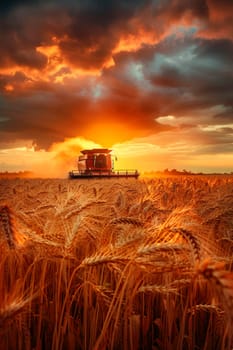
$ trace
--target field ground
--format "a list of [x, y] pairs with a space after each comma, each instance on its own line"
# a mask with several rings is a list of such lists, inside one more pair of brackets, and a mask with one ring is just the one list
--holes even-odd
[[64, 180], [30, 179], [0, 180], [0, 349], [11, 350], [49, 349], [56, 350], [88, 350], [187, 349], [233, 349], [233, 176], [179, 176], [136, 180]]

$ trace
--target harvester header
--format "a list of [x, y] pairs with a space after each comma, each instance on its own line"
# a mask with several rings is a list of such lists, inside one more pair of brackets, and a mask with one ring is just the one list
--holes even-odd
[[118, 177], [122, 177], [126, 178], [131, 177], [138, 178], [139, 174], [138, 170], [114, 170], [114, 161], [117, 159], [111, 154], [112, 150], [103, 148], [92, 149], [82, 150], [78, 158], [77, 165], [77, 170], [73, 170], [69, 172], [69, 178], [73, 179], [92, 178], [99, 178], [106, 177], [104, 178]]

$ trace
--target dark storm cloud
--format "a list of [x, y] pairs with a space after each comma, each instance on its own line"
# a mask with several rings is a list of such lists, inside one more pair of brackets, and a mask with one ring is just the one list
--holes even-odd
[[211, 39], [213, 40], [206, 40], [198, 41], [198, 45], [196, 50], [198, 54], [199, 55], [208, 58], [213, 58], [214, 60], [219, 61], [219, 63], [222, 67], [223, 70], [227, 70], [228, 73], [232, 73], [232, 70], [229, 69], [231, 64], [232, 64], [233, 50], [233, 42], [229, 40]]
[[64, 138], [64, 128], [65, 132], [68, 136], [74, 136], [72, 132], [76, 127], [77, 133], [79, 128], [76, 125], [78, 121], [74, 119], [73, 110], [77, 110], [82, 114], [84, 110], [87, 114], [88, 106], [88, 99], [79, 97], [68, 96], [64, 93], [57, 92], [57, 94], [51, 93], [51, 90], [46, 92], [47, 86], [41, 86], [42, 90], [40, 93], [39, 89], [36, 94], [31, 96], [27, 95], [15, 98], [13, 104], [11, 96], [6, 99], [4, 105], [1, 109], [2, 115], [8, 115], [10, 118], [1, 123], [4, 131], [8, 133], [8, 137], [9, 139], [11, 134], [12, 141], [18, 134], [24, 139], [31, 139], [42, 148], [47, 148], [54, 142]]
[[200, 0], [196, 1], [184, 0], [181, 4], [176, 1], [168, 2], [133, 0], [128, 1], [122, 0], [115, 2], [107, 0], [95, 1], [53, 1], [43, 2], [45, 1], [13, 1], [6, 5], [1, 5], [4, 14], [7, 10], [7, 16], [3, 16], [0, 23], [1, 43], [1, 57], [5, 57], [0, 64], [8, 64], [14, 62], [20, 65], [29, 65], [41, 69], [46, 63], [45, 57], [40, 53], [36, 51], [36, 47], [42, 43], [50, 43], [52, 35], [61, 37], [59, 45], [65, 58], [73, 64], [85, 69], [101, 68], [104, 62], [110, 58], [113, 50], [122, 34], [134, 34], [140, 28], [155, 31], [159, 35], [164, 32], [171, 22], [175, 22], [187, 14], [196, 17], [206, 17], [207, 6]]
[[[8, 68], [16, 66], [23, 67], [34, 68], [40, 70], [46, 66], [47, 62], [47, 57], [37, 50], [37, 46], [49, 44], [54, 33], [61, 35], [64, 31], [62, 23], [65, 22], [65, 17], [60, 9], [49, 7], [40, 7], [38, 8], [31, 6], [19, 6], [13, 9], [5, 16], [0, 16], [0, 40], [1, 44], [0, 51], [0, 68]], [[56, 21], [59, 17], [60, 22]]]
[[107, 59], [111, 57], [111, 53], [119, 38], [119, 32], [127, 29], [127, 21], [131, 18], [143, 8], [147, 2], [142, 0], [120, 1], [114, 2], [106, 0], [96, 1], [43, 1], [11, 1], [6, 4], [0, 4], [0, 26], [1, 56], [0, 66], [8, 66], [14, 63], [18, 65], [34, 67], [40, 69], [46, 65], [46, 57], [35, 49], [42, 44], [50, 44], [53, 36], [60, 38], [59, 45], [64, 57], [74, 65], [85, 69], [100, 68]]
[[179, 1], [175, 0], [169, 1], [170, 0], [163, 2], [162, 1], [159, 8], [162, 14], [171, 20], [175, 20], [175, 21], [185, 15], [189, 16], [204, 19], [202, 18], [207, 18], [209, 14], [209, 8], [206, 2], [207, 1], [199, 0], [191, 0], [193, 1], [187, 0]]
[[[221, 104], [226, 107], [233, 106], [232, 94], [233, 88], [233, 83], [232, 62], [231, 57], [233, 57], [233, 42], [219, 39], [205, 41], [207, 40], [199, 40], [197, 43], [197, 47], [195, 51], [195, 63], [190, 67], [191, 73], [190, 75], [191, 87], [196, 100], [203, 100], [210, 106], [214, 104]], [[192, 71], [192, 66], [193, 68], [193, 74]]]
[[[120, 34], [128, 29], [127, 22], [144, 7], [144, 1], [119, 1], [115, 2], [106, 0], [102, 1], [92, 1], [84, 2], [79, 5], [76, 3], [67, 5], [70, 19], [70, 24], [66, 32], [67, 36], [60, 41], [60, 46], [65, 58], [69, 60], [72, 64], [77, 65], [85, 69], [101, 68], [104, 62], [111, 58], [112, 54], [112, 51], [118, 42]], [[74, 48], [78, 48], [78, 50], [74, 50]]]
[[162, 112], [169, 114], [176, 113], [182, 115], [187, 114], [191, 115], [193, 110], [203, 108], [210, 107], [214, 105], [223, 105], [226, 107], [232, 107], [233, 102], [232, 97], [233, 85], [232, 62], [231, 57], [233, 57], [233, 42], [219, 39], [213, 40], [190, 39], [184, 38], [180, 40], [176, 40], [176, 50], [170, 50], [169, 56], [164, 49], [164, 44], [160, 50], [158, 46], [154, 57], [144, 61], [144, 73], [157, 90], [163, 93], [167, 98], [167, 103]]
[[[17, 138], [34, 140], [41, 148], [48, 148], [52, 142], [62, 140], [66, 137], [83, 136], [88, 137], [88, 126], [99, 124], [108, 120], [117, 121], [129, 129], [128, 137], [144, 136], [171, 128], [155, 122], [160, 115], [174, 114], [178, 117], [198, 113], [207, 108], [222, 104], [223, 112], [215, 114], [216, 123], [219, 119], [232, 123], [232, 93], [233, 87], [232, 68], [233, 46], [230, 36], [229, 12], [232, 1], [203, 0], [163, 1], [136, 0], [126, 1], [93, 0], [79, 1], [70, 0], [46, 1], [10, 1], [0, 4], [0, 90], [2, 94], [0, 101], [0, 134], [2, 142]], [[64, 65], [57, 71], [49, 71], [51, 61], [46, 54], [46, 46], [57, 46], [53, 59]], [[100, 76], [92, 79], [88, 77], [68, 78], [76, 68], [87, 73], [98, 69]], [[63, 85], [56, 82], [60, 75], [65, 75]], [[129, 48], [119, 46], [123, 40], [129, 41]], [[122, 141], [123, 135], [116, 135], [116, 139]], [[220, 28], [218, 36], [214, 37], [215, 31]], [[224, 14], [228, 20], [223, 22]], [[45, 51], [37, 49], [44, 46]]]
[[6, 1], [2, 0], [0, 4], [0, 16], [5, 15], [10, 12], [10, 11], [18, 6], [34, 4], [38, 3], [40, 1], [26, 0], [8, 0]]

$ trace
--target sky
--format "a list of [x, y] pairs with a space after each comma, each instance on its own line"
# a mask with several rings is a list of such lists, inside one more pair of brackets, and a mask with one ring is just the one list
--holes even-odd
[[176, 168], [197, 172], [233, 172], [233, 0], [35, 0], [7, 0], [0, 3], [0, 171], [14, 171], [31, 170], [41, 175], [62, 176], [74, 166], [79, 151], [84, 148], [109, 147], [118, 157], [117, 168], [138, 168], [141, 172]]

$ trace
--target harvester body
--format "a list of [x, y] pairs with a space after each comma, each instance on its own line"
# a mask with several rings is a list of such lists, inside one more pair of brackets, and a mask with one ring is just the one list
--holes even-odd
[[79, 178], [89, 178], [106, 177], [110, 178], [111, 177], [131, 177], [138, 178], [139, 174], [137, 170], [114, 170], [114, 158], [111, 154], [111, 150], [102, 148], [98, 148], [100, 149], [82, 150], [81, 154], [78, 158], [77, 170], [73, 170], [69, 172], [69, 177], [72, 179]]

